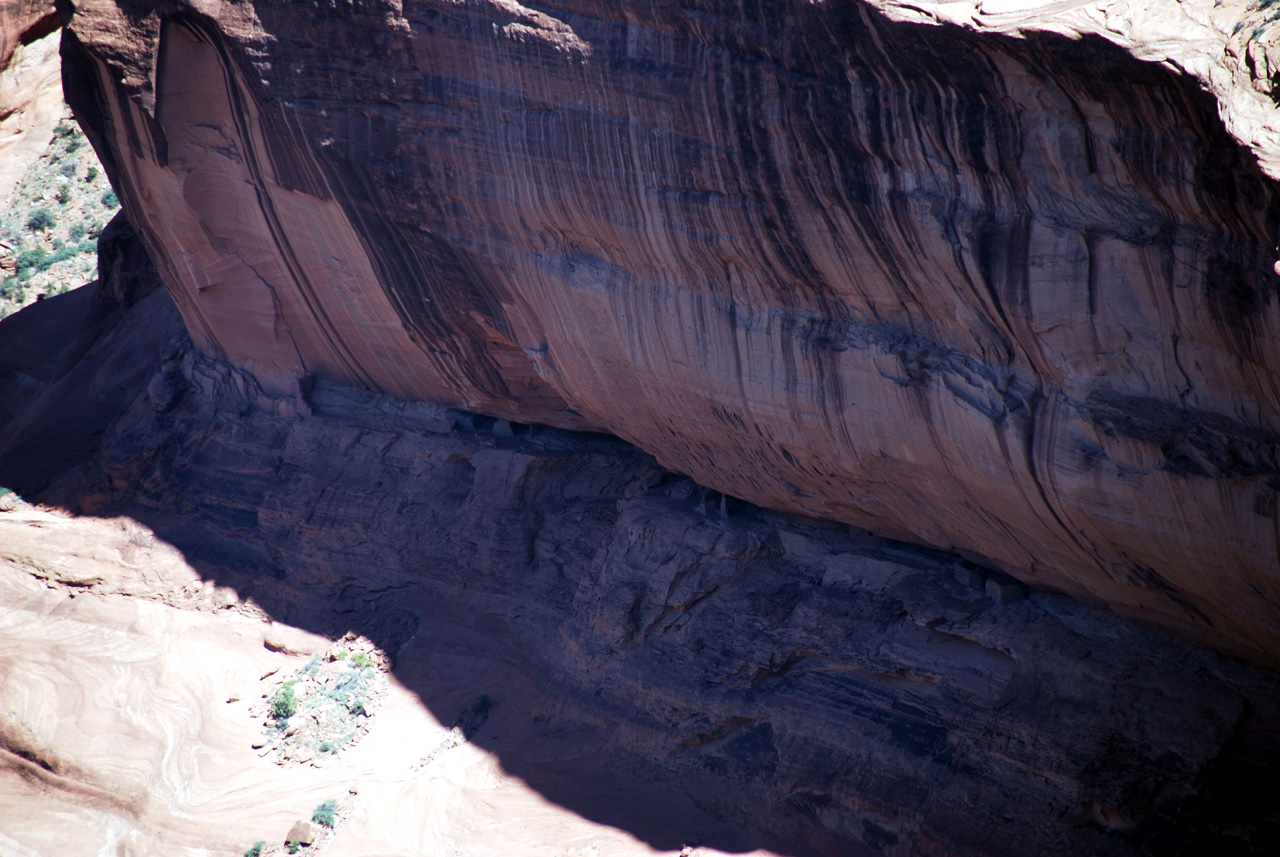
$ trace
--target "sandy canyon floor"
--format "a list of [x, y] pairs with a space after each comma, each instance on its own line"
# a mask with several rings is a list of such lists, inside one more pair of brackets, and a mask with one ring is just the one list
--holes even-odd
[[[504, 770], [496, 752], [503, 744], [534, 740], [530, 727], [503, 716], [521, 689], [503, 683], [500, 701], [483, 727], [497, 743], [492, 749], [460, 741], [395, 677], [363, 740], [319, 764], [279, 765], [252, 746], [262, 733], [263, 719], [249, 710], [273, 687], [332, 641], [277, 622], [229, 588], [205, 582], [177, 551], [134, 520], [74, 517], [24, 504], [0, 517], [0, 738], [0, 853], [8, 857], [103, 854], [236, 854], [265, 839], [264, 853], [287, 853], [281, 845], [292, 825], [327, 798], [341, 802], [336, 836], [302, 853], [333, 855], [580, 855], [719, 854], [711, 848], [656, 850], [615, 828], [591, 822], [549, 801]], [[428, 652], [425, 640], [402, 651], [401, 662], [427, 669], [465, 695], [471, 687], [495, 687], [492, 665], [464, 652]], [[635, 811], [646, 811], [641, 789]]]

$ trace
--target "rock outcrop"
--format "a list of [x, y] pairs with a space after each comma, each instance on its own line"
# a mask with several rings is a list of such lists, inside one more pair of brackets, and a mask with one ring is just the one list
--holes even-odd
[[[101, 441], [91, 456], [54, 478], [41, 496], [78, 515], [54, 517], [25, 507], [0, 519], [0, 648], [9, 667], [0, 676], [0, 828], [19, 845], [56, 857], [126, 840], [135, 854], [239, 854], [255, 839], [284, 835], [292, 821], [354, 777], [360, 792], [334, 853], [422, 854], [488, 846], [491, 853], [581, 854], [547, 839], [549, 821], [566, 831], [613, 828], [608, 854], [753, 853], [802, 857], [868, 855], [1144, 854], [1273, 853], [1280, 840], [1280, 683], [1275, 675], [950, 556], [841, 526], [764, 510], [704, 489], [621, 441], [479, 417], [316, 380], [298, 394], [270, 396], [248, 374], [182, 347], [105, 339], [80, 362], [153, 366], [153, 374], [117, 371], [123, 410], [98, 424]], [[255, 682], [292, 651], [300, 668], [316, 635], [334, 640], [353, 631], [392, 655], [395, 683], [388, 710], [414, 703], [432, 712], [384, 729], [384, 708], [352, 754], [287, 776], [262, 754]], [[483, 693], [493, 709], [463, 751], [442, 732]], [[120, 331], [157, 319], [160, 290], [127, 309]], [[74, 408], [42, 411], [50, 436]], [[27, 309], [0, 325], [2, 335], [18, 320], [51, 319]]]
[[0, 0], [0, 199], [6, 199], [26, 167], [40, 155], [65, 108], [62, 98], [59, 51], [59, 18], [51, 0]]
[[[1176, 65], [1166, 39], [1164, 64], [1142, 62], [1119, 46], [1115, 27], [1082, 37], [1047, 10], [1001, 10], [998, 25], [1020, 37], [892, 21], [861, 2], [791, 3], [548, 2], [535, 7], [502, 0], [341, 5], [64, 0], [64, 72], [71, 104], [99, 150], [198, 347], [248, 370], [274, 395], [312, 376], [528, 423], [611, 431], [706, 485], [764, 506], [833, 519], [948, 550], [1272, 664], [1280, 663], [1280, 582], [1277, 577], [1280, 411], [1275, 186], [1224, 127], [1217, 102]], [[1191, 62], [1220, 95], [1240, 80]]]

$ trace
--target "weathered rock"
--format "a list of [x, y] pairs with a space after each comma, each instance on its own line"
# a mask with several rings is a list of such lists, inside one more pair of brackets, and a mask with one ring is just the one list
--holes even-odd
[[[310, 415], [295, 414], [296, 395], [271, 397], [243, 373], [184, 349], [141, 352], [117, 338], [84, 359], [136, 362], [181, 376], [188, 391], [167, 411], [154, 409], [145, 377], [123, 392], [129, 407], [107, 424], [93, 460], [58, 477], [41, 498], [84, 513], [21, 539], [0, 536], [0, 569], [25, 579], [33, 567], [55, 591], [75, 592], [85, 615], [104, 615], [98, 598], [160, 599], [219, 616], [217, 590], [234, 587], [240, 609], [266, 610], [277, 624], [233, 645], [277, 659], [262, 643], [289, 623], [297, 636], [362, 634], [395, 657], [395, 679], [471, 744], [495, 755], [504, 773], [579, 816], [628, 832], [633, 854], [698, 841], [726, 853], [761, 849], [799, 857], [887, 853], [1160, 855], [1205, 853], [1228, 837], [1246, 853], [1271, 854], [1280, 838], [1278, 677], [1149, 628], [1041, 591], [1004, 604], [983, 588], [1000, 573], [847, 527], [770, 512], [713, 494], [616, 439], [551, 430], [494, 435], [491, 421], [316, 380], [308, 393]], [[136, 766], [125, 808], [108, 805], [115, 831], [143, 824], [163, 854], [189, 794], [212, 825], [219, 781], [190, 790], [185, 779], [221, 769], [195, 763], [170, 771], [157, 761]], [[59, 748], [84, 771], [50, 784], [75, 805], [79, 784], [109, 782], [120, 763], [61, 718]], [[171, 755], [169, 717], [183, 736], [221, 732], [167, 692], [151, 702], [167, 712], [141, 759]], [[151, 653], [183, 648], [162, 641], [187, 626], [170, 618], [147, 628]], [[42, 659], [68, 659], [75, 642], [55, 633]], [[360, 768], [363, 782], [403, 778], [403, 752], [390, 772]], [[246, 718], [234, 745], [246, 749], [261, 721]], [[46, 723], [48, 706], [22, 705], [23, 722]], [[492, 700], [492, 717], [468, 719], [482, 693]], [[20, 687], [42, 673], [13, 669], [2, 678]], [[202, 644], [199, 675], [222, 675]], [[159, 292], [127, 311], [147, 319]], [[460, 427], [448, 435], [427, 428], [447, 417]], [[170, 666], [178, 687], [191, 682], [190, 672]], [[87, 694], [99, 706], [117, 705], [111, 694]], [[57, 694], [84, 698], [74, 683]], [[117, 563], [134, 566], [121, 584]]]
[[[1103, 5], [1124, 34], [1101, 27], [1085, 12], [1011, 11], [981, 19], [1023, 38], [890, 21], [856, 0], [760, 4], [513, 2], [310, 4], [166, 2], [143, 10], [109, 0], [70, 1], [63, 49], [67, 90], [199, 347], [253, 372], [269, 393], [293, 393], [299, 378], [318, 377], [520, 421], [612, 431], [707, 485], [758, 504], [830, 518], [940, 547], [1275, 665], [1280, 660], [1280, 583], [1277, 579], [1280, 416], [1275, 188], [1216, 115], [1238, 107], [1237, 133], [1269, 126], [1258, 99], [1215, 100], [1170, 66], [1182, 59], [1219, 94], [1243, 92], [1244, 63], [1209, 64], [1215, 42], [1156, 39], [1159, 20]], [[1033, 28], [1104, 34], [1144, 57], [1161, 45], [1167, 65], [1142, 62], [1096, 35], [1076, 40]]]
[[56, 124], [66, 111], [62, 96], [58, 47], [60, 22], [52, 0], [0, 0], [0, 200], [7, 199], [24, 171], [44, 150]]
[[[480, 692], [492, 695], [502, 728], [475, 730], [468, 740], [494, 748], [504, 768], [563, 805], [659, 845], [684, 824], [659, 814], [636, 816], [636, 795], [610, 787], [618, 771], [690, 798], [728, 828], [706, 834], [722, 850], [771, 849], [783, 854], [944, 853], [1192, 853], [1225, 834], [1267, 843], [1278, 829], [1272, 796], [1280, 749], [1272, 718], [1280, 689], [1271, 675], [1043, 591], [1012, 601], [997, 571], [982, 576], [994, 595], [956, 579], [964, 561], [835, 525], [769, 513], [735, 500], [724, 505], [620, 442], [547, 430], [536, 436], [495, 436], [486, 420], [450, 436], [421, 430], [434, 415], [370, 393], [317, 382], [311, 417], [283, 417], [249, 378], [195, 355], [178, 361], [191, 393], [161, 414], [143, 396], [108, 433], [96, 471], [129, 489], [92, 511], [140, 518], [281, 621], [332, 635], [354, 628], [397, 656], [397, 676], [447, 723]], [[441, 672], [472, 676], [461, 686], [438, 684]], [[1243, 783], [1254, 792], [1247, 800], [1221, 800]]]
[[92, 455], [106, 427], [149, 385], [171, 342], [183, 338], [181, 322], [167, 293], [162, 288], [144, 250], [122, 218], [109, 224], [99, 239], [100, 277], [95, 284], [37, 303], [6, 319], [0, 337], [0, 486], [36, 490]]
[[318, 833], [317, 827], [313, 823], [303, 820], [298, 820], [291, 828], [288, 834], [285, 838], [285, 842], [296, 842], [302, 845], [309, 846], [314, 843]]

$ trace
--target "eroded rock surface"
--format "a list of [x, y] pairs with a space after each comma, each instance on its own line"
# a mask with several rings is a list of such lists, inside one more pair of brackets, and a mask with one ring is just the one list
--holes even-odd
[[55, 126], [66, 110], [62, 98], [59, 51], [59, 19], [52, 0], [0, 0], [0, 199], [7, 199], [26, 167], [42, 153]]
[[612, 431], [704, 484], [764, 506], [822, 516], [945, 549], [1275, 665], [1280, 657], [1278, 299], [1275, 186], [1223, 126], [1214, 97], [1270, 73], [1222, 27], [1181, 49], [1152, 22], [1182, 20], [1107, 7], [1106, 27], [1077, 4], [975, 10], [968, 29], [894, 22], [855, 0], [784, 3], [387, 2], [335, 7], [268, 3], [150, 5], [88, 0], [64, 3], [67, 89], [199, 347], [250, 371], [276, 396], [312, 376], [514, 420]]
[[[494, 420], [315, 380], [289, 396], [268, 395], [248, 374], [181, 346], [142, 351], [119, 339], [103, 341], [91, 359], [151, 364], [155, 371], [117, 389], [125, 408], [102, 423], [93, 453], [51, 480], [41, 496], [101, 527], [85, 536], [63, 517], [39, 535], [0, 528], [0, 556], [8, 645], [40, 653], [4, 675], [5, 735], [40, 735], [40, 767], [19, 743], [0, 759], [44, 790], [16, 789], [23, 823], [1, 826], [26, 847], [45, 848], [53, 818], [84, 812], [90, 821], [75, 846], [110, 835], [143, 853], [172, 854], [202, 846], [237, 854], [284, 814], [270, 796], [289, 793], [288, 806], [314, 806], [339, 779], [306, 765], [255, 775], [261, 720], [237, 724], [204, 710], [211, 695], [251, 714], [246, 689], [227, 687], [228, 669], [245, 673], [243, 635], [269, 653], [306, 660], [308, 636], [364, 635], [393, 658], [392, 675], [432, 713], [432, 728], [378, 729], [331, 763], [360, 781], [360, 796], [333, 853], [420, 854], [481, 842], [500, 853], [575, 854], [551, 834], [564, 823], [574, 848], [605, 840], [611, 853], [754, 852], [788, 855], [1198, 854], [1228, 844], [1244, 853], [1272, 854], [1280, 841], [1278, 677], [1149, 628], [1024, 585], [955, 556], [899, 543], [842, 525], [770, 512], [701, 487], [619, 440]], [[492, 702], [461, 747], [443, 727], [464, 719], [482, 694]], [[96, 694], [108, 675], [123, 710], [153, 713], [112, 719]], [[120, 741], [74, 739], [78, 724], [122, 731]], [[165, 690], [187, 662], [206, 671], [191, 687]], [[219, 625], [239, 636], [217, 667]], [[150, 319], [163, 290], [126, 311]]]

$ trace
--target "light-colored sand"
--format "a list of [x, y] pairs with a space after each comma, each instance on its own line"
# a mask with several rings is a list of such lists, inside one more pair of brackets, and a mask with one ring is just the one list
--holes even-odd
[[[248, 712], [270, 685], [329, 642], [301, 630], [273, 624], [258, 608], [237, 601], [234, 591], [203, 582], [177, 551], [131, 520], [77, 519], [26, 506], [0, 516], [0, 856], [5, 857], [240, 854], [257, 839], [279, 844], [293, 823], [326, 798], [341, 798], [343, 821], [332, 841], [306, 852], [338, 855], [535, 855], [575, 857], [662, 854], [618, 830], [584, 820], [506, 774], [494, 754], [468, 743], [432, 754], [450, 734], [396, 679], [365, 740], [321, 766], [278, 766], [250, 747], [262, 724]], [[272, 652], [263, 645], [268, 635], [299, 655]], [[695, 847], [695, 855], [721, 853]]]

